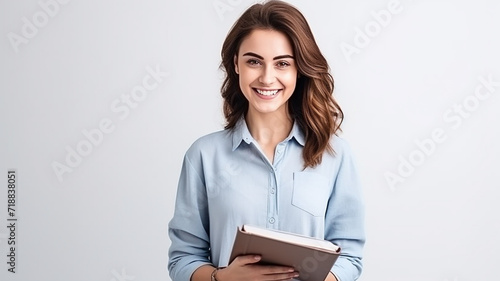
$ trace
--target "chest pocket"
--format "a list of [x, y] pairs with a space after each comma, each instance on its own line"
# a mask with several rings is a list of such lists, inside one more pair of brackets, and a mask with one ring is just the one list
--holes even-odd
[[293, 205], [309, 213], [314, 216], [324, 216], [331, 191], [327, 178], [317, 173], [311, 172], [295, 172], [293, 176], [293, 184], [292, 205]]

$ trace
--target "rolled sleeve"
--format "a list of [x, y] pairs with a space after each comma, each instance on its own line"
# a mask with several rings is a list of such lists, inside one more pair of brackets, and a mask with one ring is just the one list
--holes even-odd
[[210, 264], [210, 245], [208, 231], [208, 216], [205, 186], [202, 178], [190, 161], [186, 155], [183, 162], [176, 199], [176, 205], [173, 217], [169, 223], [169, 236], [171, 240], [171, 245], [169, 251], [169, 255], [168, 270], [173, 281], [189, 281], [194, 271], [199, 267], [205, 264]]
[[353, 281], [358, 279], [362, 271], [362, 253], [365, 242], [364, 219], [364, 206], [362, 198], [362, 194], [361, 185], [356, 168], [355, 162], [348, 146], [344, 142], [344, 150], [342, 151], [340, 167], [335, 181], [333, 191], [329, 200], [325, 221], [325, 239], [329, 240], [341, 247], [342, 251], [332, 270], [340, 281]]

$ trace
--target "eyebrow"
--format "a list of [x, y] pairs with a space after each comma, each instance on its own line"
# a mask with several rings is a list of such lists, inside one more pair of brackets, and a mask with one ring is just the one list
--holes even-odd
[[[248, 53], [243, 54], [243, 56], [252, 56], [258, 58], [262, 60], [264, 59], [263, 57], [257, 54], [250, 52], [246, 52]], [[277, 56], [273, 58], [273, 60], [277, 60], [285, 58], [289, 58], [293, 59], [295, 58], [291, 55], [279, 55], [281, 56]]]

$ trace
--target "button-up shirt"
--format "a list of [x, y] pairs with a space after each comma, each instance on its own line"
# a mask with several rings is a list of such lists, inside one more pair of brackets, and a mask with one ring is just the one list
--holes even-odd
[[171, 240], [168, 267], [172, 281], [189, 281], [193, 272], [202, 265], [226, 266], [229, 262], [229, 258], [238, 226], [245, 224], [270, 228], [328, 240], [341, 247], [342, 253], [331, 270], [341, 281], [352, 281], [359, 277], [362, 267], [362, 249], [365, 241], [364, 230], [364, 209], [362, 201], [360, 183], [352, 154], [345, 140], [337, 136], [332, 136], [330, 143], [335, 153], [324, 152], [321, 163], [317, 166], [304, 168], [302, 153], [305, 142], [305, 136], [295, 121], [288, 137], [276, 146], [273, 164], [268, 159], [250, 133], [243, 117], [233, 129], [216, 132], [202, 137], [193, 143], [185, 154], [178, 186], [174, 215], [169, 224], [169, 236]]

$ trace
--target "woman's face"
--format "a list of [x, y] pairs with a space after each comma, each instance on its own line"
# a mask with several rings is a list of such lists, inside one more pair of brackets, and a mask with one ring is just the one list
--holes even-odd
[[287, 103], [295, 89], [297, 77], [297, 69], [293, 55], [293, 49], [287, 37], [283, 33], [272, 30], [262, 30], [258, 29], [251, 32], [241, 43], [238, 54], [234, 57], [236, 70], [239, 75], [239, 81], [240, 87], [249, 104], [249, 110], [248, 114], [265, 114], [270, 113], [287, 114]]

